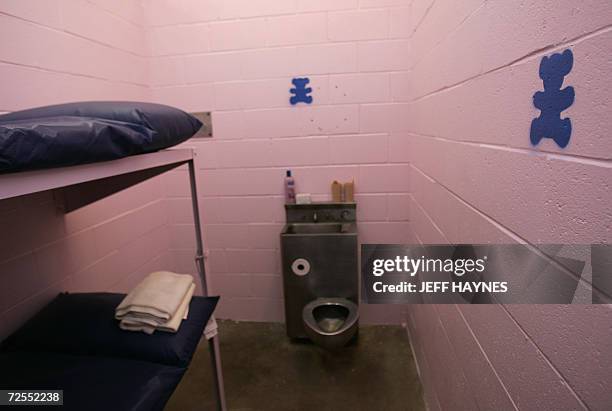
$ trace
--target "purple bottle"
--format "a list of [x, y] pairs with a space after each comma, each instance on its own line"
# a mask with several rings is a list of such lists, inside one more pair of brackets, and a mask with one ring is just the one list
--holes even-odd
[[285, 200], [287, 204], [293, 204], [296, 202], [295, 193], [295, 182], [293, 176], [292, 178], [291, 170], [287, 170], [286, 172], [285, 183]]

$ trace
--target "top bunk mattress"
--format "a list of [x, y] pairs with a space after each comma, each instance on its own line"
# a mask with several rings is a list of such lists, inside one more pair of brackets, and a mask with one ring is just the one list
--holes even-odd
[[0, 115], [0, 173], [65, 166], [117, 159], [128, 156], [153, 152], [179, 144], [192, 136], [201, 128], [202, 124], [198, 119], [183, 111], [173, 107], [152, 103], [104, 101], [106, 102], [81, 102], [42, 107]]

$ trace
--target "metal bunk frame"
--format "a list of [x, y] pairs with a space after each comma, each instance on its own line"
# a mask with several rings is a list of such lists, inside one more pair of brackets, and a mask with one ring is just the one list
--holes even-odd
[[[66, 213], [70, 212], [148, 179], [183, 165], [188, 167], [196, 243], [195, 262], [199, 277], [203, 296], [208, 295], [204, 257], [204, 247], [200, 217], [200, 208], [197, 192], [196, 152], [191, 149], [171, 149], [115, 160], [74, 166], [22, 172], [0, 175], [0, 200], [54, 189], [54, 196], [58, 208]], [[223, 411], [227, 410], [225, 398], [218, 334], [208, 340], [214, 376], [217, 408]]]

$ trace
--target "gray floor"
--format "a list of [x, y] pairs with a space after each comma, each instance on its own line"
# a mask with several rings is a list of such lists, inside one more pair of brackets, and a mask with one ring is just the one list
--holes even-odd
[[[311, 344], [291, 342], [286, 336], [284, 324], [220, 321], [220, 340], [227, 399], [229, 410], [314, 410], [318, 411], [369, 410], [426, 410], [422, 398], [422, 390], [405, 330], [398, 326], [361, 326], [358, 340], [338, 353], [330, 353]], [[203, 410], [214, 410], [211, 373], [207, 344], [201, 343], [188, 371], [166, 407], [166, 411]]]

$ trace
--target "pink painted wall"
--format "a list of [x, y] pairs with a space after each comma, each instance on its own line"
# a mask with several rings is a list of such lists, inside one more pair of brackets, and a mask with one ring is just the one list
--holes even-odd
[[[0, 35], [9, 41], [0, 42], [0, 111], [81, 99], [130, 99], [160, 101], [192, 111], [214, 111], [215, 139], [187, 143], [197, 149], [212, 291], [222, 294], [221, 318], [282, 321], [282, 295], [277, 235], [283, 222], [282, 179], [285, 168], [293, 168], [299, 190], [313, 193], [317, 199], [327, 199], [330, 180], [356, 178], [362, 241], [395, 243], [520, 242], [610, 242], [610, 117], [607, 112], [609, 94], [611, 9], [605, 1], [593, 1], [578, 7], [570, 1], [545, 1], [529, 4], [495, 1], [434, 2], [430, 0], [245, 1], [8, 1], [0, 4]], [[408, 308], [370, 306], [362, 312], [366, 322], [408, 322], [429, 409], [609, 409], [612, 374], [610, 306], [415, 306]], [[178, 170], [67, 216], [56, 214], [50, 192], [0, 203], [0, 225], [8, 234], [0, 238], [0, 339], [60, 290], [125, 290], [148, 271], [163, 268], [192, 272], [193, 243], [186, 171]], [[574, 69], [566, 80], [576, 88], [577, 100], [567, 112], [575, 126], [570, 146], [562, 151], [546, 140], [535, 150], [528, 143], [529, 123], [538, 114], [531, 104], [532, 93], [542, 87], [536, 73], [541, 56], [571, 46], [575, 56]], [[289, 107], [287, 100], [292, 76], [310, 76], [316, 102], [310, 107]]]
[[142, 10], [138, 2], [67, 0], [38, 1], [34, 0], [3, 0], [0, 5], [0, 35], [3, 40], [0, 44], [0, 78], [2, 82], [3, 92], [0, 98], [0, 111], [11, 111], [39, 105], [86, 99], [148, 99], [148, 70], [146, 58], [143, 53], [144, 43]]
[[[56, 211], [51, 191], [0, 202], [0, 341], [60, 291], [78, 291], [127, 290], [147, 272], [157, 269], [174, 267], [174, 257], [169, 251], [169, 232], [167, 204], [164, 199], [163, 179], [154, 179], [68, 215]], [[145, 100], [149, 98], [147, 57], [144, 53], [145, 40], [141, 6], [136, 2], [113, 1], [3, 0], [0, 4], [0, 113], [35, 106], [77, 100], [122, 99], [129, 100]]]
[[[402, 109], [408, 125], [411, 182], [410, 221], [416, 237], [423, 243], [515, 242], [544, 243], [611, 243], [612, 204], [610, 192], [612, 140], [608, 137], [612, 125], [608, 110], [612, 64], [610, 59], [612, 12], [609, 1], [593, 1], [580, 4], [568, 1], [509, 2], [497, 1], [434, 2], [429, 0], [413, 0], [408, 52], [410, 75], [407, 79]], [[429, 410], [466, 409], [506, 410], [519, 409], [579, 409], [608, 410], [612, 403], [610, 384], [612, 380], [612, 311], [610, 306], [479, 306], [426, 305], [409, 307], [407, 320], [424, 387]], [[532, 105], [532, 94], [543, 87], [537, 73], [541, 57], [567, 48], [574, 52], [574, 68], [564, 81], [576, 89], [576, 102], [564, 113], [573, 120], [572, 140], [566, 149], [558, 149], [552, 140], [544, 140], [536, 149], [529, 144], [530, 121], [540, 113]], [[590, 293], [589, 281], [581, 281], [581, 289]]]
[[[215, 140], [189, 144], [198, 149], [208, 249], [208, 267], [212, 291], [224, 296], [219, 317], [265, 321], [283, 320], [278, 236], [284, 217], [282, 206], [282, 177], [287, 166], [294, 169], [299, 189], [313, 193], [316, 199], [326, 199], [330, 180], [356, 178], [362, 240], [373, 242], [412, 242], [408, 226], [409, 176], [401, 116], [396, 116], [407, 62], [401, 51], [408, 47], [400, 17], [405, 15], [407, 2], [285, 2], [263, 1], [253, 2], [141, 1], [29, 0], [5, 0], [0, 6], [0, 81], [3, 89], [0, 112], [68, 101], [109, 99], [160, 101], [193, 111], [214, 110]], [[165, 269], [193, 273], [193, 231], [185, 169], [177, 171], [65, 216], [55, 210], [51, 192], [0, 202], [1, 227], [9, 234], [0, 238], [0, 340], [60, 291], [126, 290], [150, 270]], [[290, 108], [287, 99], [292, 76], [309, 75], [315, 88], [314, 106]], [[363, 322], [402, 322], [402, 307], [371, 307], [363, 311]]]
[[[279, 247], [279, 233], [284, 222], [283, 178], [286, 169], [293, 169], [298, 191], [311, 193], [316, 200], [329, 200], [330, 183], [335, 179], [344, 181], [356, 179], [360, 241], [376, 243], [403, 243], [415, 241], [409, 226], [410, 177], [404, 105], [397, 103], [409, 97], [404, 86], [409, 66], [406, 20], [408, 0], [391, 1], [353, 0], [331, 1], [199, 1], [149, 1], [145, 3], [152, 100], [174, 105], [189, 111], [213, 111], [214, 139], [188, 142], [199, 152], [202, 198], [212, 291], [222, 296], [219, 317], [263, 321], [283, 321], [283, 313]], [[176, 184], [169, 195], [172, 226], [171, 246], [176, 256], [191, 256], [194, 248], [185, 171], [175, 173]], [[310, 76], [313, 89], [314, 104], [291, 107], [288, 100], [292, 77]], [[403, 307], [363, 306], [362, 321], [398, 323], [403, 320]], [[177, 270], [194, 270], [187, 257]]]

